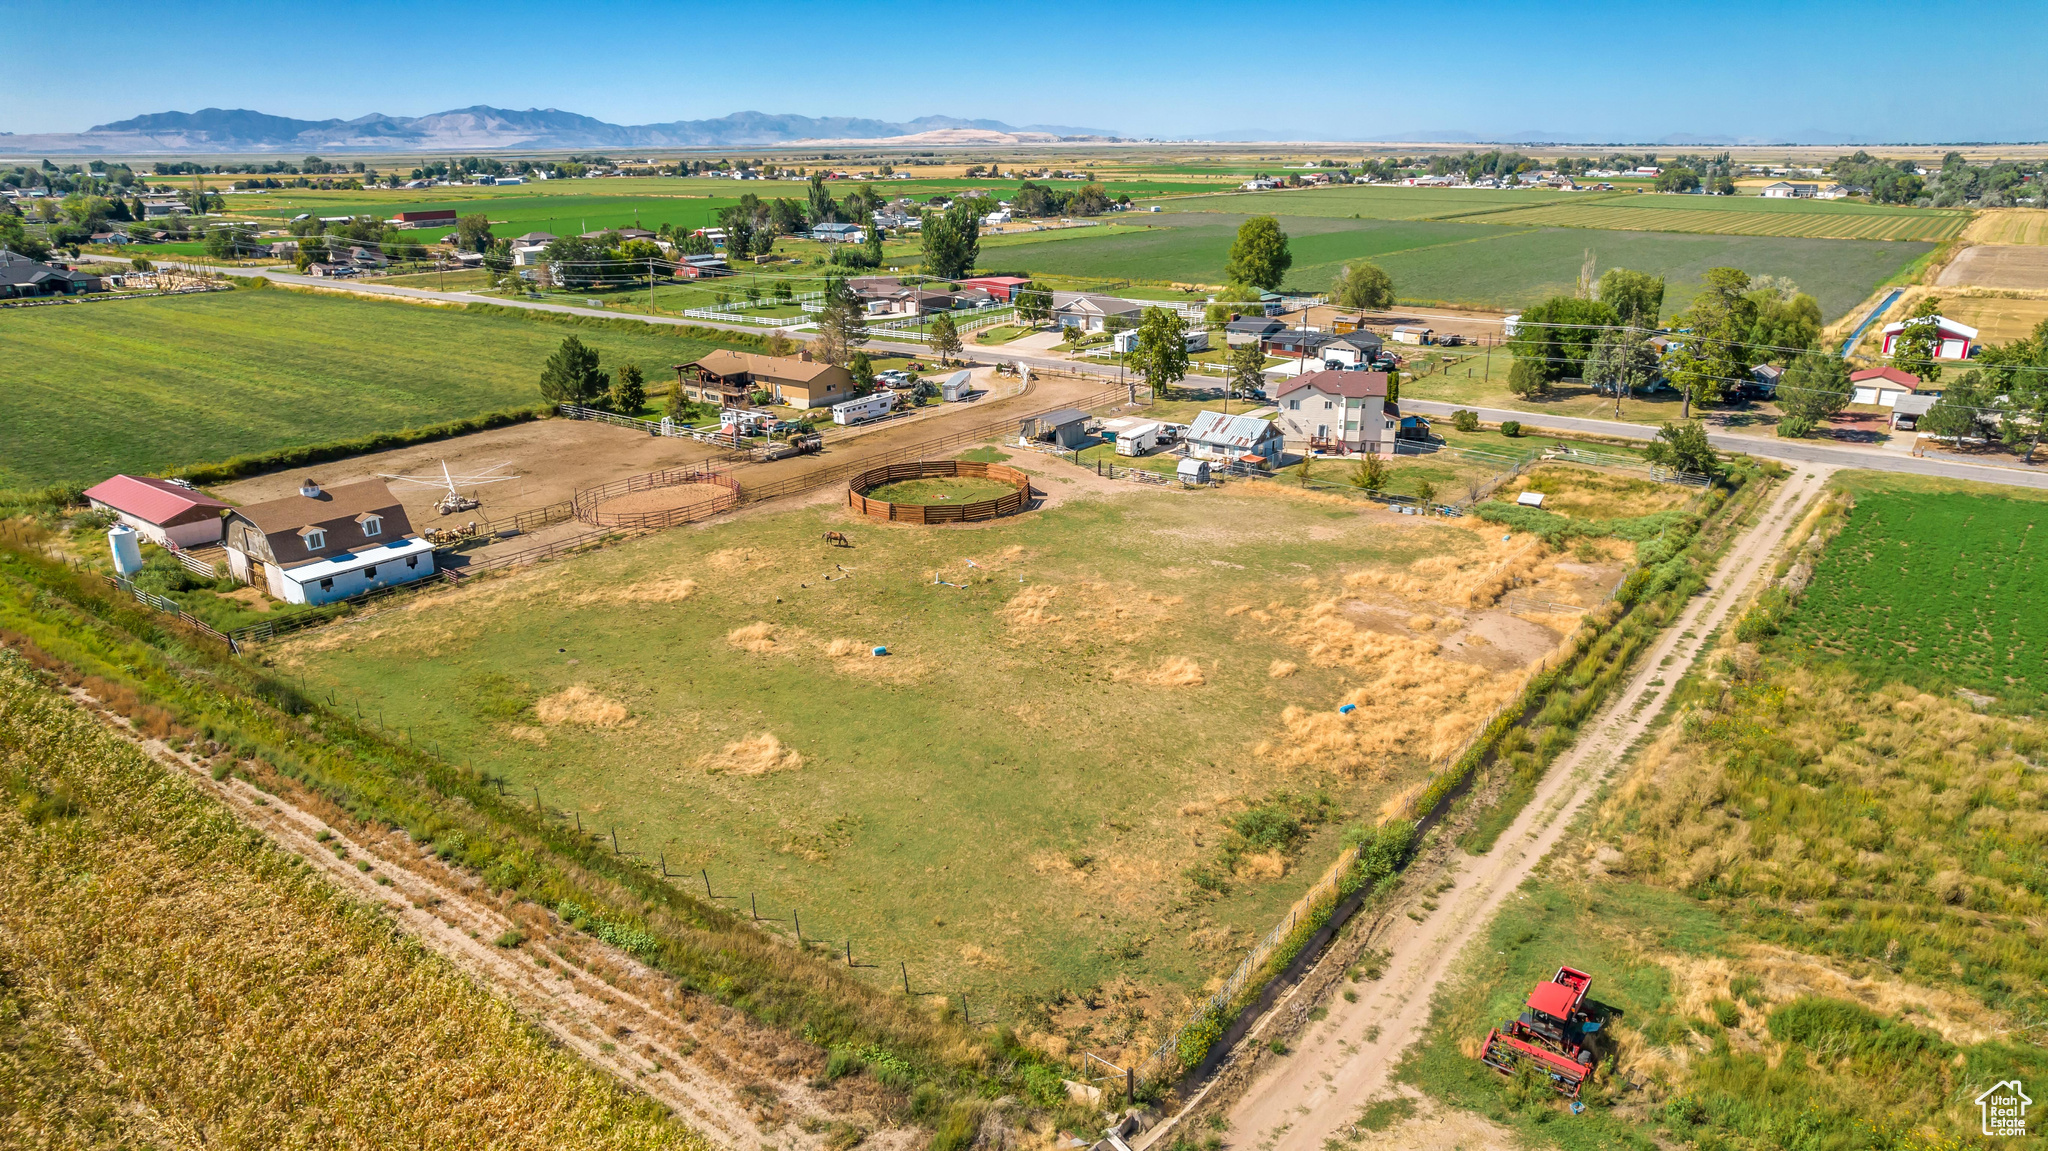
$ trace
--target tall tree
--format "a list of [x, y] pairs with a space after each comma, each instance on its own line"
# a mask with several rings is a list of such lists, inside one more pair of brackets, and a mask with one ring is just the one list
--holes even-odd
[[1385, 310], [1393, 305], [1395, 298], [1394, 285], [1389, 275], [1375, 264], [1366, 262], [1342, 268], [1335, 279], [1332, 294], [1333, 302], [1342, 307], [1368, 311]]
[[1703, 275], [1704, 287], [1686, 311], [1674, 318], [1677, 326], [1688, 329], [1672, 358], [1672, 380], [1685, 394], [1684, 412], [1689, 418], [1691, 402], [1714, 402], [1734, 383], [1746, 378], [1750, 367], [1764, 357], [1753, 356], [1747, 340], [1756, 317], [1756, 302], [1749, 294], [1751, 279], [1747, 273], [1733, 267], [1709, 268]]
[[930, 339], [929, 343], [932, 350], [938, 354], [942, 365], [947, 363], [962, 350], [962, 342], [955, 323], [950, 315], [942, 313], [934, 318], [929, 329]]
[[544, 364], [539, 381], [542, 394], [551, 403], [587, 404], [608, 392], [610, 381], [608, 374], [599, 369], [599, 356], [596, 350], [585, 346], [575, 335], [568, 335]]
[[1657, 349], [1648, 341], [1646, 329], [1627, 326], [1602, 330], [1586, 363], [1584, 381], [1598, 389], [1609, 391], [1616, 397], [1615, 411], [1618, 419], [1622, 399], [1648, 386], [1655, 378], [1661, 363]]
[[1186, 377], [1188, 370], [1189, 358], [1186, 346], [1186, 325], [1182, 317], [1172, 309], [1155, 307], [1145, 309], [1138, 331], [1133, 363], [1157, 396]]
[[1776, 432], [1783, 437], [1799, 437], [1811, 434], [1820, 422], [1836, 415], [1849, 403], [1852, 393], [1848, 365], [1839, 357], [1808, 351], [1794, 360], [1779, 381], [1776, 399], [1783, 416]]
[[1226, 278], [1233, 283], [1270, 291], [1279, 287], [1293, 262], [1288, 238], [1274, 216], [1260, 216], [1246, 220], [1240, 225], [1225, 267]]
[[875, 386], [875, 372], [870, 358], [865, 351], [857, 351], [851, 357], [848, 367], [855, 386], [855, 395], [864, 396], [872, 392]]
[[1052, 316], [1052, 293], [1039, 289], [1029, 283], [1014, 287], [1011, 296], [1019, 318], [1030, 324], [1047, 322]]
[[1258, 341], [1254, 340], [1241, 345], [1232, 351], [1230, 363], [1230, 388], [1242, 394], [1253, 393], [1263, 396], [1265, 384], [1263, 365], [1265, 355]]
[[1600, 301], [1560, 295], [1524, 310], [1508, 346], [1519, 366], [1525, 364], [1524, 377], [1531, 380], [1538, 375], [1546, 385], [1570, 377], [1583, 377], [1585, 362], [1591, 357], [1594, 344], [1603, 330], [1619, 325], [1620, 319], [1613, 308]]
[[610, 387], [608, 399], [612, 410], [627, 415], [637, 415], [646, 402], [646, 394], [644, 377], [637, 363], [628, 363], [621, 368], [617, 377]]
[[978, 258], [980, 217], [975, 200], [963, 197], [942, 211], [926, 213], [922, 226], [923, 266], [926, 273], [941, 279], [954, 279], [971, 273]]
[[1903, 328], [1893, 340], [1892, 366], [1917, 376], [1924, 386], [1939, 381], [1941, 371], [1938, 356], [1941, 344], [1938, 315], [1941, 301], [1938, 297], [1930, 296], [1924, 298], [1911, 310]]
[[1717, 454], [1710, 444], [1704, 426], [1697, 421], [1666, 422], [1644, 451], [1644, 457], [1653, 464], [1680, 471], [1709, 475], [1718, 474], [1721, 465]]
[[815, 359], [835, 365], [847, 365], [854, 354], [869, 339], [864, 305], [853, 294], [842, 277], [834, 275], [827, 278], [823, 291], [823, 310], [819, 315], [819, 334], [810, 344]]
[[461, 251], [486, 252], [494, 242], [488, 215], [480, 212], [462, 216], [457, 220], [457, 246]]
[[1617, 267], [1602, 273], [1598, 281], [1598, 299], [1613, 309], [1625, 324], [1641, 327], [1654, 327], [1660, 315], [1665, 291], [1664, 277]]
[[821, 173], [810, 176], [808, 190], [808, 207], [809, 221], [812, 226], [838, 221], [839, 215], [838, 207], [826, 186], [825, 176]]
[[878, 268], [882, 265], [884, 229], [878, 224], [870, 223], [865, 228], [865, 240], [864, 245], [867, 267]]

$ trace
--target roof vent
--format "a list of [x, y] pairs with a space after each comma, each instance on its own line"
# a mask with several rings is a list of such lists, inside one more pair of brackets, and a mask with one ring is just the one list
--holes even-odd
[[299, 491], [300, 495], [307, 498], [317, 498], [323, 494], [317, 479], [307, 478], [302, 481]]

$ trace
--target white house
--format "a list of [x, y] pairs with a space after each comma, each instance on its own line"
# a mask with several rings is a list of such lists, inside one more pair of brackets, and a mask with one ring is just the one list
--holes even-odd
[[388, 586], [429, 578], [436, 571], [433, 546], [415, 534], [406, 512], [382, 480], [371, 479], [326, 490], [311, 478], [303, 482], [297, 495], [231, 509], [224, 524], [230, 574], [288, 603], [324, 604]]
[[844, 243], [861, 244], [866, 242], [867, 235], [866, 230], [859, 225], [851, 223], [821, 223], [813, 226], [811, 233], [811, 239], [831, 243]]
[[1381, 372], [1347, 371], [1318, 371], [1283, 380], [1273, 388], [1279, 412], [1274, 421], [1289, 441], [1307, 443], [1312, 449], [1339, 453], [1392, 455], [1396, 429], [1386, 415], [1387, 375]]
[[1118, 298], [1080, 293], [1055, 293], [1053, 313], [1059, 328], [1079, 328], [1091, 332], [1103, 331], [1107, 320], [1112, 317], [1121, 317], [1136, 323], [1142, 312], [1142, 307], [1134, 302]]
[[1910, 324], [1923, 324], [1931, 321], [1937, 328], [1939, 342], [1934, 358], [1946, 360], [1966, 360], [1972, 353], [1973, 345], [1979, 334], [1978, 329], [1949, 319], [1943, 316], [1938, 315], [1919, 319], [1894, 322], [1882, 328], [1883, 337], [1882, 354], [1887, 357], [1892, 356], [1896, 340]]
[[222, 515], [230, 506], [176, 481], [122, 474], [110, 478], [86, 490], [85, 497], [93, 508], [113, 512], [119, 520], [159, 546], [194, 548], [217, 544], [222, 538]]

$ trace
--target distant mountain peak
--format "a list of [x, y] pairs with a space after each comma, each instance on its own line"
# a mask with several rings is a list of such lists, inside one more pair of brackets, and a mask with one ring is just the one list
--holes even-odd
[[373, 113], [349, 119], [306, 120], [243, 109], [204, 108], [194, 112], [170, 111], [145, 114], [95, 126], [83, 133], [32, 136], [49, 152], [131, 150], [142, 152], [337, 152], [443, 148], [535, 150], [776, 146], [811, 140], [847, 142], [966, 133], [985, 134], [991, 143], [1024, 138], [1116, 137], [1118, 133], [1104, 129], [1040, 125], [1017, 128], [1000, 121], [931, 115], [904, 122], [854, 117], [823, 117], [743, 111], [717, 118], [622, 126], [555, 108], [517, 110], [477, 104], [412, 118]]

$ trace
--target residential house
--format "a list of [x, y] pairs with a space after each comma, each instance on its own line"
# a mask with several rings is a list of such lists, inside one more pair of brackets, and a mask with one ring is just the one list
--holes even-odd
[[616, 235], [621, 243], [637, 240], [657, 241], [659, 235], [655, 232], [640, 228], [619, 228], [587, 232], [580, 235], [581, 239], [600, 240], [609, 235]]
[[1337, 338], [1331, 334], [1316, 329], [1288, 328], [1283, 327], [1268, 334], [1262, 341], [1262, 350], [1269, 355], [1290, 359], [1320, 359], [1322, 349]]
[[38, 297], [56, 295], [71, 295], [101, 291], [105, 288], [99, 277], [56, 265], [46, 264], [0, 248], [0, 298]]
[[1286, 325], [1281, 320], [1263, 315], [1233, 319], [1225, 325], [1225, 344], [1233, 348], [1255, 343], [1263, 344], [1267, 337], [1284, 329]]
[[1882, 329], [1883, 336], [1882, 355], [1889, 357], [1893, 356], [1895, 342], [1910, 324], [1920, 324], [1932, 321], [1937, 328], [1938, 340], [1935, 358], [1945, 360], [1967, 360], [1973, 353], [1973, 345], [1979, 334], [1978, 329], [1952, 320], [1944, 316], [1936, 315], [1919, 319], [1895, 322], [1887, 325]]
[[1783, 181], [1777, 181], [1763, 188], [1761, 195], [1768, 198], [1815, 198], [1820, 190], [1819, 185], [1808, 183], [1794, 183]]
[[810, 233], [810, 239], [830, 243], [842, 243], [861, 244], [866, 242], [866, 230], [856, 223], [820, 223], [813, 226]]
[[1196, 458], [1241, 463], [1257, 467], [1277, 466], [1284, 452], [1285, 434], [1273, 421], [1247, 416], [1204, 410], [1197, 415], [1186, 436], [1188, 454]]
[[288, 260], [296, 257], [301, 247], [300, 242], [296, 240], [283, 240], [270, 243], [267, 247], [267, 253], [270, 258]]
[[709, 279], [732, 275], [732, 271], [725, 257], [712, 254], [694, 254], [680, 256], [675, 274], [679, 277], [687, 279]]
[[1141, 318], [1142, 306], [1134, 302], [1112, 297], [1079, 293], [1055, 293], [1053, 314], [1057, 325], [1062, 328], [1078, 328], [1090, 332], [1106, 331], [1106, 322], [1113, 317], [1120, 317], [1134, 324]]
[[770, 392], [775, 402], [799, 409], [826, 407], [853, 398], [856, 390], [852, 376], [845, 368], [812, 360], [807, 351], [790, 358], [719, 349], [690, 364], [674, 365], [685, 397], [726, 407], [746, 407], [752, 392]]
[[1887, 366], [1853, 372], [1850, 377], [1852, 388], [1851, 403], [1874, 405], [1890, 408], [1894, 407], [1899, 399], [1916, 393], [1921, 381], [1917, 376], [1897, 368]]
[[111, 246], [125, 246], [132, 242], [130, 238], [126, 233], [115, 231], [103, 231], [93, 233], [89, 238], [89, 242], [96, 245]]
[[431, 577], [436, 570], [433, 546], [416, 534], [404, 509], [382, 480], [373, 479], [326, 489], [307, 478], [296, 495], [230, 509], [225, 520], [225, 542], [231, 574], [288, 603], [324, 604], [381, 588]]
[[1280, 187], [1280, 181], [1269, 177], [1259, 176], [1244, 182], [1239, 186], [1243, 190], [1269, 190]]
[[1321, 371], [1306, 373], [1280, 382], [1272, 389], [1279, 411], [1274, 421], [1289, 441], [1306, 442], [1313, 450], [1343, 454], [1392, 454], [1398, 417], [1390, 418], [1387, 413], [1387, 375], [1381, 372]]
[[1851, 187], [1837, 183], [1831, 183], [1820, 188], [1815, 194], [1815, 199], [1829, 200], [1840, 199], [1857, 194], [1857, 190]]
[[1384, 350], [1382, 337], [1366, 329], [1355, 329], [1349, 332], [1335, 334], [1321, 349], [1320, 354], [1325, 364], [1335, 363], [1345, 367], [1356, 368], [1368, 366], [1382, 357]]
[[177, 481], [120, 474], [85, 490], [85, 498], [93, 508], [113, 512], [119, 520], [159, 546], [194, 548], [220, 543], [223, 531], [222, 517], [228, 505]]

